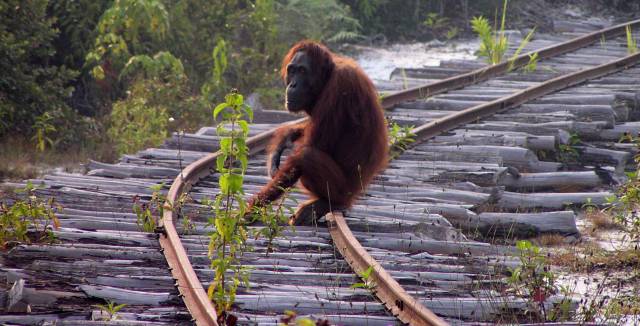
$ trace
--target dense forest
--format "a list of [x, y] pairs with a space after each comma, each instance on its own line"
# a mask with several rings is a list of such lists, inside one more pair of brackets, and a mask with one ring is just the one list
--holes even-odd
[[0, 6], [0, 143], [25, 143], [36, 151], [82, 149], [103, 160], [112, 160], [122, 153], [159, 144], [169, 131], [191, 129], [211, 121], [209, 107], [233, 87], [244, 93], [256, 93], [267, 107], [278, 109], [280, 105], [280, 82], [277, 76], [279, 64], [284, 51], [295, 41], [305, 38], [320, 40], [333, 47], [345, 42], [409, 41], [452, 38], [468, 32], [468, 20], [475, 15], [492, 16], [501, 2], [496, 0], [472, 1], [417, 0], [413, 1], [369, 0], [128, 0], [102, 1], [73, 0], [2, 0]]

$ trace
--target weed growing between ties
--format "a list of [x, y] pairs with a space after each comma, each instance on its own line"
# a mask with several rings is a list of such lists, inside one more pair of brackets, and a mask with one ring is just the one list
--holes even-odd
[[150, 187], [152, 191], [151, 199], [147, 202], [144, 202], [141, 197], [137, 195], [133, 197], [133, 211], [136, 215], [136, 223], [140, 231], [145, 232], [155, 232], [161, 218], [163, 217], [165, 209], [178, 212], [177, 216], [182, 218], [182, 233], [187, 234], [194, 230], [195, 226], [189, 216], [182, 213], [182, 208], [187, 203], [191, 202], [191, 198], [185, 193], [181, 194], [176, 204], [168, 202], [166, 197], [161, 191], [165, 187], [165, 183], [161, 183]]
[[35, 191], [36, 189], [30, 181], [23, 189], [16, 190], [19, 193], [24, 193], [26, 199], [14, 198], [10, 199], [12, 203], [4, 202], [0, 202], [0, 249], [6, 249], [13, 244], [20, 242], [24, 243], [39, 242], [46, 242], [51, 243], [55, 241], [55, 236], [52, 229], [57, 229], [60, 224], [55, 212], [56, 209], [61, 210], [62, 206], [55, 203], [53, 198], [46, 200], [38, 197]]
[[105, 304], [98, 304], [94, 306], [99, 309], [102, 315], [102, 321], [114, 321], [119, 319], [118, 312], [122, 309], [128, 305], [126, 304], [116, 304], [116, 302], [110, 301], [109, 301]]
[[[228, 313], [235, 299], [237, 289], [242, 282], [248, 287], [248, 270], [240, 264], [240, 257], [246, 248], [246, 241], [248, 237], [248, 230], [244, 217], [247, 205], [243, 197], [243, 180], [248, 162], [248, 149], [246, 145], [249, 129], [249, 123], [244, 118], [245, 116], [252, 120], [252, 109], [245, 104], [242, 95], [234, 92], [225, 96], [225, 102], [216, 106], [213, 112], [214, 120], [221, 114], [222, 122], [218, 124], [217, 133], [220, 138], [220, 148], [216, 163], [216, 168], [219, 173], [219, 180], [220, 193], [216, 196], [214, 201], [206, 201], [205, 204], [211, 208], [214, 214], [208, 221], [216, 229], [209, 234], [210, 239], [208, 253], [211, 262], [211, 266], [215, 271], [215, 277], [208, 289], [208, 295], [215, 303], [221, 324], [234, 323], [234, 317]], [[228, 269], [232, 272], [229, 280], [225, 279]]]
[[571, 320], [584, 323], [589, 322], [597, 322], [610, 325], [618, 325], [623, 324], [636, 325], [639, 317], [638, 313], [640, 306], [635, 294], [639, 291], [637, 281], [640, 277], [640, 255], [637, 250], [632, 249], [612, 251], [608, 251], [592, 243], [588, 243], [577, 247], [571, 247], [551, 256], [550, 260], [554, 265], [566, 267], [570, 272], [588, 276], [583, 277], [582, 284], [578, 287], [578, 280], [574, 280], [574, 289], [579, 288], [581, 293], [579, 306]]
[[371, 275], [373, 271], [373, 266], [369, 266], [367, 269], [359, 273], [357, 273], [360, 278], [361, 278], [362, 282], [355, 283], [350, 286], [354, 289], [361, 288], [371, 291], [375, 290], [376, 284]]
[[402, 154], [411, 144], [415, 142], [416, 135], [412, 132], [414, 126], [402, 126], [394, 121], [387, 121], [388, 129], [389, 133], [388, 133], [390, 149], [389, 157], [391, 161], [396, 158]]
[[628, 54], [634, 54], [638, 51], [637, 42], [633, 35], [631, 26], [627, 25], [625, 28], [626, 34], [627, 48]]
[[[609, 204], [603, 211], [612, 215], [615, 222], [619, 224], [627, 233], [632, 243], [635, 243], [635, 250], [638, 250], [638, 242], [640, 242], [640, 215], [638, 211], [640, 207], [640, 181], [638, 171], [640, 171], [640, 154], [636, 154], [633, 160], [637, 163], [636, 171], [627, 173], [628, 180], [617, 190], [617, 195], [607, 199]], [[627, 133], [625, 133], [619, 141], [633, 143], [636, 148], [640, 149], [640, 138]]]
[[284, 312], [284, 316], [280, 320], [281, 324], [278, 325], [289, 326], [289, 325], [294, 326], [329, 326], [331, 325], [329, 321], [325, 319], [319, 319], [315, 321], [309, 318], [304, 317], [300, 318], [296, 315], [298, 314], [294, 311], [288, 310]]
[[[569, 297], [569, 290], [556, 284], [556, 276], [551, 269], [551, 265], [539, 247], [534, 245], [529, 241], [523, 240], [516, 243], [517, 253], [517, 257], [521, 264], [517, 267], [510, 269], [511, 275], [507, 278], [507, 282], [513, 294], [517, 297], [526, 299], [528, 307], [529, 317], [535, 321], [567, 321], [571, 316], [572, 301]], [[561, 292], [564, 296], [559, 302], [550, 304], [551, 295]]]
[[[237, 318], [229, 313], [235, 300], [237, 290], [240, 285], [249, 286], [249, 270], [241, 264], [241, 258], [246, 250], [250, 250], [247, 241], [252, 234], [255, 239], [263, 237], [267, 240], [267, 253], [273, 249], [273, 241], [281, 232], [286, 219], [285, 214], [284, 198], [274, 206], [270, 205], [255, 212], [248, 212], [243, 190], [244, 176], [247, 169], [249, 152], [247, 141], [249, 130], [249, 123], [253, 118], [252, 108], [245, 104], [242, 95], [234, 91], [225, 96], [225, 102], [218, 105], [213, 109], [213, 116], [216, 120], [220, 116], [221, 120], [217, 127], [217, 134], [220, 138], [220, 148], [216, 162], [220, 192], [213, 200], [205, 200], [204, 203], [213, 213], [207, 224], [215, 228], [209, 235], [208, 255], [211, 261], [211, 268], [215, 270], [215, 277], [208, 289], [208, 295], [214, 301], [219, 317], [219, 323], [223, 325], [234, 325]], [[265, 226], [251, 234], [248, 224], [258, 220]]]
[[[501, 63], [509, 47], [509, 41], [505, 33], [505, 26], [507, 10], [507, 0], [504, 0], [501, 20], [499, 30], [497, 24], [497, 13], [495, 18], [496, 20], [493, 27], [489, 23], [488, 19], [482, 16], [474, 17], [471, 21], [472, 30], [477, 34], [481, 42], [480, 47], [478, 51], [478, 55], [486, 58], [488, 63], [493, 65]], [[508, 71], [512, 71], [515, 67], [515, 59], [529, 42], [535, 31], [534, 27], [525, 37], [521, 42], [511, 58], [509, 60], [509, 64]], [[529, 55], [529, 63], [523, 67], [525, 72], [533, 72], [537, 67], [538, 53]]]
[[[265, 226], [265, 227], [257, 229], [254, 234], [254, 239], [258, 240], [261, 237], [266, 240], [266, 255], [274, 251], [274, 241], [276, 237], [280, 236], [288, 224], [288, 216], [294, 215], [295, 209], [290, 206], [285, 206], [284, 204], [292, 189], [283, 189], [283, 195], [275, 204], [271, 203], [262, 207], [255, 208], [258, 210], [254, 216], [257, 220]], [[295, 203], [296, 201], [292, 198]]]
[[164, 205], [166, 200], [166, 196], [160, 192], [164, 185], [163, 183], [149, 187], [153, 191], [152, 196], [149, 202], [143, 202], [139, 196], [135, 196], [133, 199], [133, 211], [136, 215], [137, 219], [136, 222], [140, 230], [144, 232], [153, 232], [158, 224], [158, 219], [163, 217], [164, 209]]
[[556, 153], [556, 160], [563, 163], [563, 164], [568, 165], [576, 164], [579, 158], [579, 152], [575, 147], [581, 143], [579, 136], [575, 133], [571, 133], [567, 144], [559, 144]]

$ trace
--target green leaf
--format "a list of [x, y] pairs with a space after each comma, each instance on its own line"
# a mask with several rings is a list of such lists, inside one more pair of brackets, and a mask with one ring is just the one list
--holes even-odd
[[243, 172], [247, 170], [248, 162], [248, 158], [246, 156], [242, 156], [238, 158], [241, 163], [242, 169]]
[[225, 138], [227, 137], [220, 139], [220, 149], [223, 153], [227, 155], [231, 152], [232, 148], [232, 143], [231, 138]]
[[361, 273], [361, 277], [366, 280], [367, 279], [369, 279], [373, 270], [373, 266], [369, 266], [366, 270]]
[[301, 318], [303, 319], [297, 319], [296, 322], [296, 326], [316, 326], [316, 323], [310, 319], [306, 318]]
[[214, 108], [213, 115], [214, 120], [216, 120], [219, 113], [221, 112], [228, 107], [229, 107], [229, 103], [222, 103], [220, 104], [219, 104]]
[[105, 78], [105, 74], [103, 69], [100, 65], [96, 66], [92, 69], [91, 73], [94, 78], [98, 80], [102, 80]]
[[222, 193], [224, 194], [228, 194], [229, 192], [229, 174], [222, 174], [219, 179], [219, 185]]
[[229, 174], [228, 181], [229, 192], [235, 193], [242, 192], [243, 176], [239, 174]]
[[239, 120], [238, 123], [243, 132], [244, 137], [247, 137], [249, 133], [249, 125], [247, 121], [243, 120]]
[[218, 172], [222, 172], [225, 168], [224, 166], [225, 160], [225, 155], [218, 155], [216, 159], [216, 167]]
[[244, 110], [249, 119], [249, 121], [253, 121], [253, 117], [254, 117], [253, 111], [251, 107], [247, 105], [243, 105]]
[[350, 288], [354, 289], [361, 288], [365, 288], [366, 286], [366, 284], [361, 282], [357, 282], [359, 283], [355, 283], [350, 286]]

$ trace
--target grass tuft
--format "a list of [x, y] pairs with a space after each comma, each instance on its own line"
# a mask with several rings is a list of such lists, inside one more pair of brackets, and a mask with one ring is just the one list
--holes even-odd
[[563, 236], [558, 234], [543, 234], [531, 240], [534, 244], [541, 246], [561, 246], [565, 244], [566, 244], [565, 239], [567, 239]]
[[594, 230], [606, 230], [619, 229], [620, 227], [613, 219], [610, 215], [606, 213], [599, 210], [593, 210], [585, 214], [586, 219], [590, 222], [594, 229]]

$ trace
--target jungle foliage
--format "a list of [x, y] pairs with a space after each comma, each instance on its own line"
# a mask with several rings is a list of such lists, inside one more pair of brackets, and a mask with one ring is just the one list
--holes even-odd
[[292, 43], [304, 38], [318, 39], [332, 46], [345, 42], [368, 42], [386, 38], [392, 40], [451, 38], [461, 30], [455, 26], [467, 26], [470, 16], [489, 13], [502, 2], [495, 0], [469, 1], [419, 0], [410, 2], [383, 0], [116, 0], [99, 1], [79, 0], [0, 0], [0, 140], [17, 136], [32, 140], [38, 151], [106, 143], [120, 153], [158, 144], [170, 131], [191, 129], [209, 122], [210, 103], [216, 103], [233, 87], [246, 94], [257, 92], [270, 107], [277, 109], [281, 100], [278, 70], [282, 56]]

